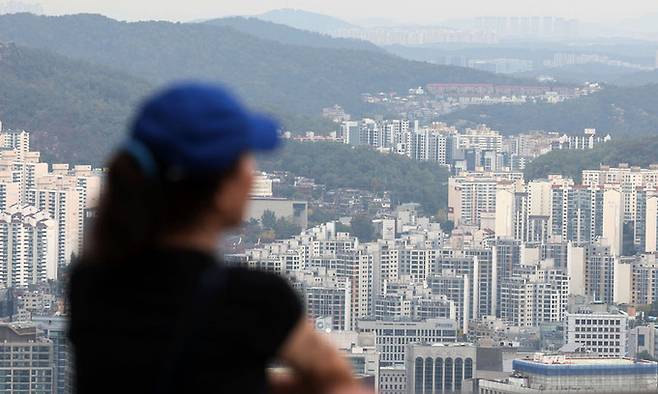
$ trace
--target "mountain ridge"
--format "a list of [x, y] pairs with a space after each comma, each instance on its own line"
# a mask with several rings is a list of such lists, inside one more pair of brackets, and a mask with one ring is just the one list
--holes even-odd
[[260, 19], [256, 17], [226, 17], [205, 21], [204, 23], [213, 25], [230, 27], [243, 33], [255, 36], [259, 38], [279, 42], [284, 44], [322, 48], [346, 49], [367, 50], [375, 52], [384, 53], [383, 49], [369, 42], [356, 39], [342, 38], [338, 38], [318, 32], [299, 29], [282, 24]]
[[322, 108], [340, 104], [356, 117], [369, 113], [373, 108], [360, 100], [360, 95], [367, 92], [390, 91], [405, 91], [412, 86], [422, 86], [431, 82], [491, 82], [510, 83], [513, 79], [475, 70], [410, 61], [391, 55], [360, 50], [337, 48], [317, 48], [285, 44], [256, 37], [225, 26], [163, 22], [119, 22], [103, 16], [86, 14], [55, 17], [16, 14], [0, 16], [0, 40], [14, 42], [22, 46], [44, 49], [75, 59], [112, 68], [158, 85], [181, 79], [200, 79], [223, 82], [247, 99], [248, 103], [266, 111], [296, 119], [294, 124], [286, 124], [287, 128], [296, 131], [308, 130], [318, 124]]
[[336, 17], [314, 12], [298, 9], [286, 8], [270, 10], [255, 17], [264, 20], [289, 26], [294, 28], [328, 34], [337, 30], [348, 28], [358, 27], [353, 24]]
[[557, 131], [568, 133], [581, 133], [584, 128], [596, 128], [598, 132], [614, 135], [637, 135], [658, 133], [658, 83], [636, 87], [620, 87], [608, 86], [600, 92], [554, 104], [536, 103], [509, 105], [472, 106], [462, 110], [454, 112], [443, 117], [443, 121], [454, 124], [471, 125], [485, 123], [489, 126], [507, 134], [512, 134], [534, 130]]
[[32, 141], [35, 149], [42, 152], [46, 160], [101, 165], [103, 160], [122, 137], [135, 107], [152, 88], [148, 83], [128, 75], [95, 65], [73, 60], [41, 50], [19, 47], [13, 44], [0, 44], [0, 119], [6, 128], [29, 130], [33, 135]]

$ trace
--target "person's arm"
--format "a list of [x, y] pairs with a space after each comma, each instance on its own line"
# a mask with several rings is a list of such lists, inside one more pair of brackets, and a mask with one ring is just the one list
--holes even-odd
[[371, 392], [360, 387], [353, 375], [349, 363], [342, 357], [334, 346], [317, 332], [312, 324], [304, 317], [299, 321], [282, 347], [279, 354], [279, 358], [291, 367], [295, 377], [309, 387], [310, 392], [331, 393], [367, 394]]

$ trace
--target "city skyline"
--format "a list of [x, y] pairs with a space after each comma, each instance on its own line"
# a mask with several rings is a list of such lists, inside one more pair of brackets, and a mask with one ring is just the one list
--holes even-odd
[[[630, 5], [594, 0], [541, 2], [467, 0], [462, 2], [411, 1], [400, 3], [252, 0], [231, 4], [224, 0], [165, 1], [0, 0], [0, 339], [0, 393], [158, 392], [165, 367], [173, 392], [254, 393], [277, 382], [265, 380], [272, 368], [286, 367], [305, 382], [309, 370], [337, 365], [350, 394], [541, 393], [658, 392], [658, 2], [639, 0]], [[310, 378], [309, 391], [335, 392]], [[223, 16], [260, 14], [272, 10], [260, 20]]]

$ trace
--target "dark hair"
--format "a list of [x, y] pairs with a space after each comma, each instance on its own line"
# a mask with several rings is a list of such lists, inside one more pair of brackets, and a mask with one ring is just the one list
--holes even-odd
[[176, 180], [171, 180], [164, 176], [152, 177], [146, 176], [132, 156], [125, 153], [119, 153], [110, 162], [98, 209], [85, 250], [85, 260], [110, 262], [124, 260], [158, 244], [167, 235], [173, 232], [186, 230], [197, 224], [203, 215], [211, 207], [213, 199], [224, 180], [234, 173], [236, 166], [220, 174], [206, 174], [202, 176], [186, 177]]

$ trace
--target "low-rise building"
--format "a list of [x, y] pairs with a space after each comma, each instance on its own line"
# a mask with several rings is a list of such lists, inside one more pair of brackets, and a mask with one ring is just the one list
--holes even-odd
[[476, 347], [471, 343], [426, 344], [408, 344], [407, 349], [408, 356], [406, 361], [407, 379], [407, 394], [418, 394], [440, 392], [470, 392], [473, 385], [472, 380], [475, 376], [477, 357]]
[[563, 356], [546, 356], [540, 354], [531, 359], [513, 360], [514, 376], [496, 381], [490, 380], [478, 380], [478, 394], [529, 393], [655, 393], [658, 388], [658, 363], [649, 361], [638, 361], [626, 358], [571, 358]]

